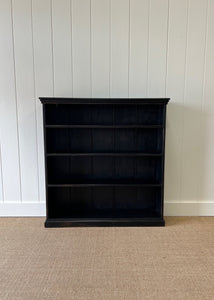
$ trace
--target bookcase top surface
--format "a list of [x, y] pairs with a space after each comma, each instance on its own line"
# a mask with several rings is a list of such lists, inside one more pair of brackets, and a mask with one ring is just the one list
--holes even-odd
[[162, 104], [167, 104], [170, 99], [171, 98], [75, 98], [55, 97], [39, 97], [40, 101], [44, 104], [132, 104], [158, 104], [158, 105]]

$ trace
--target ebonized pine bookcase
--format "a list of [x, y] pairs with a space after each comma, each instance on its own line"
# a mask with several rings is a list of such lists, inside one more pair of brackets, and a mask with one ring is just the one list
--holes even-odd
[[40, 97], [43, 107], [45, 155], [46, 183], [46, 203], [47, 217], [45, 227], [84, 226], [164, 226], [163, 209], [164, 181], [164, 160], [165, 136], [166, 106], [169, 100], [168, 98], [150, 99], [131, 99], [123, 98], [113, 99], [73, 98], [48, 98]]

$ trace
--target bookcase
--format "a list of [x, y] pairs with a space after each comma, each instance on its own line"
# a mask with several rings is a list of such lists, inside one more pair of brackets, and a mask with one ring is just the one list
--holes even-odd
[[164, 226], [163, 210], [164, 196], [164, 160], [165, 136], [166, 106], [169, 100], [168, 98], [150, 99], [126, 99], [60, 98], [48, 98], [40, 97], [43, 106], [45, 162], [46, 182], [46, 208], [47, 216], [44, 227], [87, 226]]

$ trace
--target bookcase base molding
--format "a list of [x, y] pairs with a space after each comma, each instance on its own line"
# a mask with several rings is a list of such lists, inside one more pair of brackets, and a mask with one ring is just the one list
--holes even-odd
[[165, 226], [163, 215], [164, 191], [164, 167], [166, 108], [169, 98], [155, 98], [131, 99], [125, 98], [111, 99], [73, 98], [43, 98], [39, 98], [43, 105], [46, 185], [46, 216], [45, 227], [99, 226]]
[[165, 226], [165, 222], [163, 218], [145, 218], [137, 219], [133, 218], [127, 219], [118, 219], [114, 218], [110, 219], [104, 218], [106, 219], [87, 219], [83, 218], [81, 219], [72, 218], [68, 219], [47, 219], [45, 222], [45, 226], [46, 228], [57, 227], [82, 227], [80, 226], [87, 227], [94, 227], [98, 226], [100, 227], [117, 226], [117, 227], [121, 226], [125, 226], [129, 227], [134, 226], [154, 226], [152, 227], [159, 226]]

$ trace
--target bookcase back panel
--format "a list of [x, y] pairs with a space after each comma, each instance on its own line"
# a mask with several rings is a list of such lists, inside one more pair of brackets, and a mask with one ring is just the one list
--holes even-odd
[[161, 106], [147, 105], [144, 106], [140, 105], [131, 105], [127, 106], [121, 105], [115, 105], [115, 124], [118, 125], [132, 125], [136, 124], [143, 125], [162, 125], [163, 123], [163, 107]]
[[64, 125], [111, 125], [127, 125], [140, 124], [145, 125], [149, 124], [158, 125], [163, 125], [163, 106], [151, 105], [126, 105], [128, 106], [120, 105], [101, 104], [91, 105], [84, 105], [84, 109], [82, 109], [83, 105], [73, 104], [75, 105], [61, 104], [55, 105], [47, 105], [46, 114], [46, 125], [55, 125], [59, 124]]
[[89, 183], [92, 182], [107, 182], [122, 181], [126, 180], [128, 182], [157, 183], [157, 184], [161, 183], [162, 170], [161, 157], [113, 157], [109, 156], [101, 157], [81, 157], [63, 156], [59, 157], [48, 157], [47, 163], [48, 167], [48, 172], [47, 176], [48, 184], [59, 184], [66, 183], [64, 184], [83, 182]]
[[55, 187], [57, 188], [49, 188], [49, 195], [52, 200], [48, 208], [49, 217], [56, 218], [65, 217], [77, 217], [82, 218], [87, 217], [98, 218], [96, 217], [109, 218], [113, 217], [126, 218], [135, 216], [140, 217], [155, 217], [160, 216], [157, 199], [160, 197], [161, 188], [152, 189], [148, 187], [146, 188], [122, 187], [87, 187], [81, 188], [77, 187], [67, 188]]
[[139, 128], [133, 129], [127, 128], [113, 129], [115, 128], [107, 129], [108, 128], [101, 129], [97, 128], [93, 129], [77, 128], [73, 129], [69, 128], [47, 128], [46, 139], [47, 137], [47, 153], [73, 153], [77, 152], [81, 153], [106, 152], [131, 152], [144, 153], [142, 152], [151, 153], [161, 153], [163, 145], [162, 140], [163, 134], [163, 130], [158, 128]]

